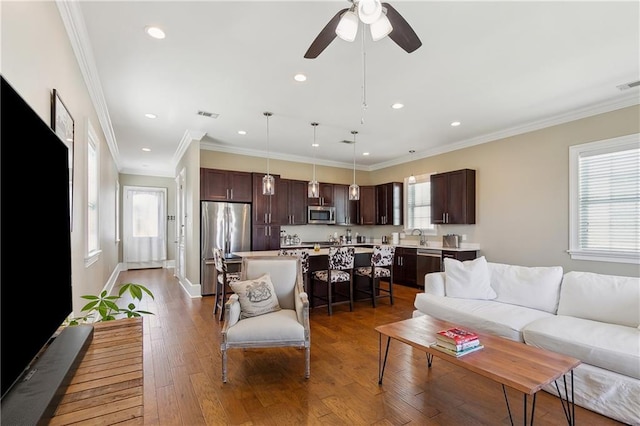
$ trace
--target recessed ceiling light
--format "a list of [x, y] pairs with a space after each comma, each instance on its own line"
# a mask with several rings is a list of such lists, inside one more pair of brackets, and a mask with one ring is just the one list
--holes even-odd
[[299, 73], [294, 76], [295, 81], [302, 82], [306, 81], [307, 78], [306, 75], [302, 74], [303, 73]]
[[371, 154], [368, 152], [363, 152], [362, 156], [363, 155], [364, 156], [368, 156]]
[[146, 148], [142, 148], [142, 151], [146, 152], [150, 152], [151, 150], [152, 149], [148, 148], [144, 147]]
[[148, 26], [145, 28], [145, 32], [150, 36], [157, 39], [164, 39], [166, 35], [165, 36], [165, 32], [161, 29], [157, 27], [152, 26]]
[[400, 103], [394, 103], [391, 107], [394, 109], [400, 109], [404, 107], [404, 104]]
[[453, 123], [452, 121], [450, 125], [453, 127], [455, 127], [460, 126], [461, 122], [457, 121], [454, 121]]
[[240, 130], [239, 129], [238, 134], [242, 135], [246, 135], [247, 133], [247, 132], [243, 130]]
[[150, 113], [146, 113], [145, 116], [146, 118], [153, 119], [157, 118], [157, 115]]
[[319, 145], [318, 143], [312, 143], [312, 145], [311, 146], [315, 148], [320, 146]]

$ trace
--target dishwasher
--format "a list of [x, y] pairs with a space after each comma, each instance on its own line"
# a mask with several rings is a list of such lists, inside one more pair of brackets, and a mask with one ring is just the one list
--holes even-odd
[[417, 286], [423, 288], [425, 285], [425, 275], [434, 272], [440, 272], [442, 269], [442, 253], [439, 249], [417, 248]]

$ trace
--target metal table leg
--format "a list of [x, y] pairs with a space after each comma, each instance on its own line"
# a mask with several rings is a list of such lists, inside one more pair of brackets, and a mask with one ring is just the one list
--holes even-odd
[[382, 383], [384, 371], [386, 364], [388, 353], [391, 338], [387, 337], [386, 349], [385, 350], [384, 359], [382, 359], [382, 334], [379, 334], [379, 380], [378, 384], [381, 385]]

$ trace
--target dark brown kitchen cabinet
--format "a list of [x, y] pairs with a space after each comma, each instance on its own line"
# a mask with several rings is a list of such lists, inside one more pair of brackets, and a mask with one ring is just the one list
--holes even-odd
[[377, 207], [376, 212], [376, 225], [391, 225], [398, 226], [403, 224], [403, 184], [399, 182], [392, 182], [376, 186], [376, 203]]
[[251, 173], [246, 172], [201, 168], [200, 173], [201, 200], [216, 201], [252, 202], [252, 180]]
[[333, 200], [335, 208], [336, 225], [353, 225], [357, 224], [358, 214], [358, 202], [355, 200], [349, 200], [349, 185], [334, 184], [334, 193]]
[[475, 224], [475, 170], [467, 169], [463, 169], [454, 171], [432, 175], [430, 179], [431, 185], [431, 219], [433, 224]]
[[307, 182], [305, 181], [286, 179], [280, 179], [276, 191], [276, 196], [278, 205], [279, 221], [280, 225], [305, 225], [307, 222], [306, 218], [307, 208]]
[[319, 198], [308, 198], [308, 205], [315, 206], [334, 206], [334, 184], [321, 182], [319, 185]]
[[441, 256], [442, 258], [442, 264], [441, 271], [445, 272], [444, 271], [444, 258], [450, 258], [455, 259], [463, 262], [464, 261], [476, 259], [478, 254], [477, 250], [442, 250]]
[[393, 271], [395, 283], [402, 284], [415, 287], [417, 284], [417, 249], [413, 248], [396, 247], [395, 252]]
[[280, 226], [276, 225], [254, 225], [252, 228], [252, 251], [273, 250], [278, 250], [280, 247]]
[[376, 190], [375, 186], [360, 186], [360, 199], [358, 203], [358, 223], [361, 225], [376, 225]]
[[275, 180], [275, 186], [276, 190], [274, 195], [262, 195], [262, 179], [265, 174], [259, 173], [252, 173], [253, 185], [252, 207], [253, 211], [253, 225], [279, 225], [279, 220], [278, 203], [277, 199], [278, 195], [278, 189], [280, 177], [277, 175], [272, 175]]

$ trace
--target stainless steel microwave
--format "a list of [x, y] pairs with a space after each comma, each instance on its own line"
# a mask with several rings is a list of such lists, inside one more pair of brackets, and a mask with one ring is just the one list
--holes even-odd
[[335, 224], [335, 207], [331, 206], [308, 206], [307, 224]]

